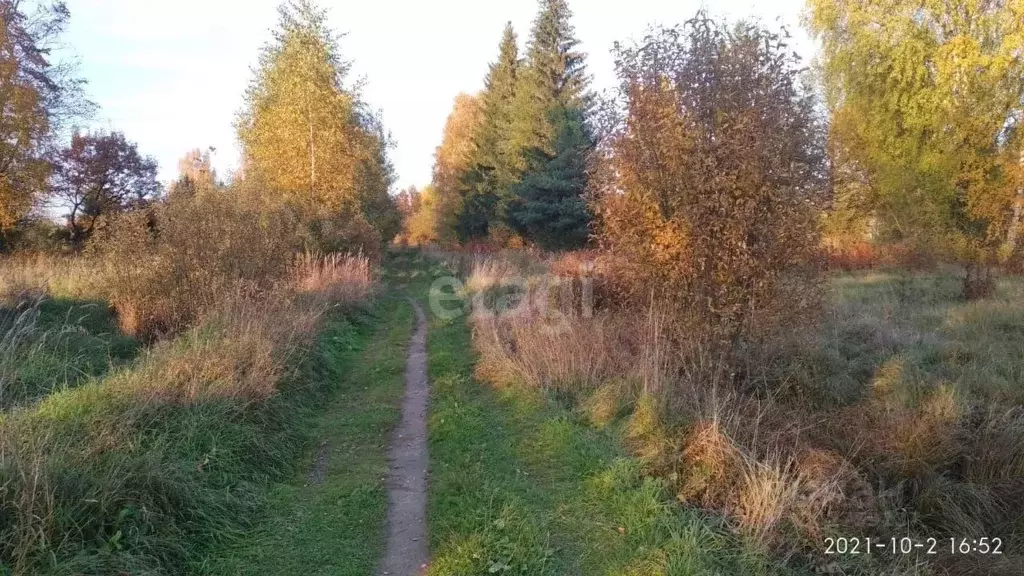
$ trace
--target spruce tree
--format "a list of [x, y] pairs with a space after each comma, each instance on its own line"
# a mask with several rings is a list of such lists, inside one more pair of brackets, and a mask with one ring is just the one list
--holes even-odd
[[508, 146], [507, 137], [512, 118], [512, 106], [514, 101], [519, 64], [517, 38], [510, 21], [505, 28], [500, 46], [498, 60], [491, 66], [485, 81], [485, 89], [481, 95], [484, 118], [477, 140], [478, 152], [478, 162], [494, 169], [498, 197], [502, 195], [500, 188], [510, 186], [517, 177], [522, 151]]
[[455, 230], [458, 240], [463, 243], [473, 240], [487, 237], [490, 231], [492, 223], [496, 221], [495, 217], [497, 197], [494, 193], [489, 192], [496, 189], [493, 169], [478, 165], [469, 169], [463, 176], [461, 181], [462, 187], [463, 201], [455, 223]]
[[552, 111], [548, 119], [555, 125], [557, 134], [552, 154], [536, 147], [531, 152], [531, 162], [539, 168], [525, 175], [522, 182], [515, 187], [516, 197], [511, 206], [510, 212], [515, 228], [524, 236], [546, 250], [558, 250], [579, 248], [587, 242], [591, 216], [583, 196], [587, 185], [585, 172], [587, 156], [593, 148], [593, 139], [586, 128], [581, 109], [562, 109]]
[[456, 230], [461, 241], [487, 236], [491, 223], [506, 219], [512, 185], [518, 181], [522, 168], [523, 151], [509, 145], [508, 134], [511, 127], [512, 112], [519, 68], [519, 60], [516, 34], [510, 21], [505, 28], [499, 48], [498, 59], [490, 67], [480, 99], [482, 111], [482, 120], [474, 136], [475, 149], [469, 167], [461, 177], [462, 210], [457, 219]]
[[509, 224], [528, 239], [547, 247], [569, 248], [581, 245], [585, 240], [589, 218], [581, 196], [586, 186], [585, 160], [594, 143], [586, 121], [592, 98], [588, 90], [589, 81], [585, 67], [585, 55], [577, 50], [579, 44], [570, 21], [571, 13], [566, 0], [541, 0], [541, 10], [534, 23], [525, 66], [517, 84], [508, 146], [526, 151], [520, 181], [514, 188], [516, 197], [509, 212]]

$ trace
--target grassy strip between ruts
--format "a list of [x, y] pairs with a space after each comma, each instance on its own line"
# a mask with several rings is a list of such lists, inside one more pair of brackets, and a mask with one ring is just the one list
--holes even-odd
[[240, 575], [371, 575], [382, 552], [387, 503], [386, 480], [389, 435], [400, 416], [399, 402], [402, 394], [406, 347], [413, 323], [411, 306], [399, 300], [382, 299], [354, 332], [346, 325], [335, 325], [323, 335], [325, 355], [319, 360], [328, 366], [323, 376], [337, 379], [338, 392], [330, 399], [316, 426], [317, 443], [302, 461], [309, 463], [318, 457], [327, 461], [322, 483], [312, 482], [308, 465], [291, 479], [269, 488], [269, 504], [264, 522], [237, 547], [223, 552], [201, 571], [207, 574]]
[[430, 376], [433, 390], [429, 427], [431, 459], [431, 495], [429, 512], [433, 576], [492, 574], [579, 575], [623, 574], [640, 575], [776, 574], [788, 573], [763, 555], [745, 548], [724, 526], [721, 520], [672, 503], [659, 480], [643, 476], [636, 461], [626, 456], [613, 431], [597, 431], [544, 394], [523, 389], [495, 389], [472, 379], [474, 356], [469, 330], [462, 318], [448, 321], [433, 319], [428, 342]]

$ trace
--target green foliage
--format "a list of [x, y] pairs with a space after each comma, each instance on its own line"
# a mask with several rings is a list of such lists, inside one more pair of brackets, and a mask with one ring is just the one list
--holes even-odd
[[21, 220], [12, 227], [6, 229], [0, 233], [0, 253], [25, 252], [58, 252], [69, 245], [70, 239], [67, 228], [45, 217], [37, 218], [30, 217]]
[[590, 216], [582, 199], [586, 184], [586, 158], [594, 143], [586, 119], [591, 105], [583, 54], [575, 50], [579, 43], [570, 22], [571, 13], [565, 0], [544, 0], [534, 23], [526, 59], [520, 62], [515, 33], [510, 24], [505, 28], [496, 62], [491, 65], [480, 97], [481, 119], [473, 136], [473, 147], [469, 161], [458, 173], [459, 208], [453, 227], [461, 242], [486, 238], [496, 243], [509, 242], [513, 231], [543, 247], [558, 248], [578, 247], [586, 241]]
[[393, 180], [393, 170], [386, 153], [390, 144], [378, 118], [369, 112], [356, 87], [345, 85], [350, 64], [342, 59], [335, 35], [328, 27], [326, 13], [310, 0], [295, 0], [282, 4], [274, 41], [265, 46], [236, 124], [242, 147], [245, 179], [252, 181], [251, 190], [269, 204], [287, 204], [305, 221], [313, 222], [311, 244], [322, 249], [338, 249], [336, 240], [316, 238], [317, 234], [339, 228], [373, 228], [383, 241], [389, 241], [400, 229], [400, 217], [388, 193]]
[[510, 22], [506, 26], [499, 48], [498, 60], [491, 66], [485, 81], [485, 89], [480, 95], [482, 118], [473, 136], [475, 147], [469, 167], [460, 177], [460, 190], [463, 200], [456, 226], [458, 237], [462, 241], [486, 237], [491, 223], [497, 223], [506, 218], [512, 192], [511, 188], [520, 176], [523, 161], [522, 152], [509, 137], [513, 119], [512, 115], [520, 66], [516, 35]]
[[586, 157], [593, 144], [586, 122], [592, 98], [588, 91], [589, 79], [586, 73], [584, 54], [576, 50], [579, 43], [570, 22], [571, 13], [565, 0], [542, 0], [540, 13], [534, 23], [524, 68], [518, 79], [513, 107], [509, 146], [522, 152], [521, 177], [515, 188], [514, 212], [507, 222], [528, 240], [549, 248], [569, 248], [581, 246], [586, 240], [589, 216], [582, 201], [582, 194], [586, 187]]
[[510, 221], [515, 229], [548, 251], [581, 248], [588, 240], [591, 215], [583, 196], [586, 190], [586, 164], [588, 155], [593, 147], [593, 139], [587, 132], [587, 128], [580, 111], [560, 109], [553, 112], [559, 133], [554, 146], [555, 152], [550, 154], [536, 148], [531, 152], [537, 156], [536, 163], [540, 169], [527, 174], [515, 188], [516, 198], [510, 210]]
[[1019, 212], [1014, 217], [1012, 208], [1020, 181], [1013, 175], [1019, 161], [1020, 139], [1012, 137], [1024, 109], [1024, 64], [1019, 55], [1024, 42], [1024, 9], [1019, 2], [936, 1], [914, 2], [907, 1], [851, 3], [831, 0], [811, 0], [808, 25], [822, 43], [821, 75], [833, 117], [832, 132], [836, 158], [867, 175], [868, 206], [877, 218], [881, 237], [950, 250], [971, 261], [992, 260], [996, 248], [1019, 224]]
[[[589, 79], [586, 74], [584, 54], [576, 50], [579, 43], [570, 21], [571, 13], [566, 0], [541, 0], [540, 12], [534, 22], [525, 64], [518, 78], [513, 109], [510, 145], [519, 150], [537, 149], [550, 153], [556, 153], [554, 147], [557, 142], [560, 117], [552, 115], [559, 109], [589, 113], [591, 97], [588, 91]], [[527, 173], [540, 168], [537, 163], [525, 162], [524, 168]]]
[[455, 227], [455, 231], [459, 240], [464, 243], [473, 240], [487, 238], [491, 225], [497, 222], [496, 213], [496, 207], [498, 203], [498, 195], [493, 192], [496, 188], [496, 179], [493, 170], [483, 166], [475, 166], [463, 175], [460, 182], [462, 186], [463, 196], [460, 210], [457, 216]]

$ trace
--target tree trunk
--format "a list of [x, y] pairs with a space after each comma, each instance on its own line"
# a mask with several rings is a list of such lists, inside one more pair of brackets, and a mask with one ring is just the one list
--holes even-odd
[[996, 276], [993, 271], [992, 267], [986, 264], [972, 263], [967, 265], [962, 288], [962, 298], [966, 300], [975, 300], [985, 298], [990, 296], [994, 293], [996, 286]]
[[[1021, 217], [1024, 210], [1024, 182], [1017, 189], [1014, 201], [1013, 210], [1010, 224], [1008, 229], [1006, 242], [1007, 252], [1007, 257], [1012, 256], [1015, 251], [1021, 224]], [[1019, 163], [1024, 172], [1024, 151], [1022, 151], [1020, 156]]]
[[307, 97], [307, 113], [309, 129], [310, 162], [310, 174], [311, 182], [310, 191], [312, 196], [315, 190], [316, 178], [315, 147], [315, 139], [311, 105], [308, 101], [308, 94]]

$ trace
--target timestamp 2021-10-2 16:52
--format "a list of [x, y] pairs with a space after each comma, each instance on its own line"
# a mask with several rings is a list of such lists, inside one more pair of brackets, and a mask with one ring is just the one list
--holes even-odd
[[825, 555], [884, 554], [904, 554], [921, 553], [931, 555], [941, 554], [962, 555], [974, 554], [991, 555], [999, 555], [1003, 553], [1003, 540], [998, 537], [952, 537], [930, 538], [892, 537], [881, 538], [871, 537], [828, 537], [823, 540]]

